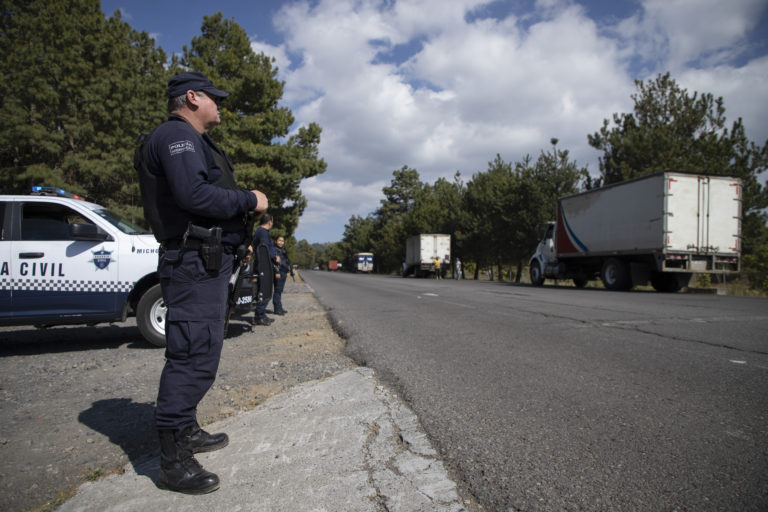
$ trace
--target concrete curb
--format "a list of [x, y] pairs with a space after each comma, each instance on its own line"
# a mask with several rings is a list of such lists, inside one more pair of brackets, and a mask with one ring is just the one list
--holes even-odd
[[158, 489], [154, 483], [159, 469], [159, 457], [125, 466], [125, 473], [82, 485], [75, 495], [57, 510], [64, 512], [85, 511], [198, 511], [264, 510], [269, 511], [444, 511], [457, 512], [465, 510], [457, 489], [420, 426], [415, 414], [392, 393], [378, 383], [372, 369], [357, 368], [324, 380], [301, 385], [268, 400], [259, 408], [205, 427], [210, 432], [226, 431], [231, 443], [223, 450], [197, 455], [205, 468], [218, 474], [222, 482], [220, 490], [204, 496], [190, 496]]

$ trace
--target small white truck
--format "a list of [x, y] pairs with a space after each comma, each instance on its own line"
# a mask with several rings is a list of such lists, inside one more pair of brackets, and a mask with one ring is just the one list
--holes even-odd
[[374, 254], [370, 252], [363, 252], [354, 254], [353, 259], [355, 263], [355, 272], [362, 273], [369, 273], [373, 272], [373, 266]]
[[541, 286], [546, 279], [572, 279], [577, 288], [585, 286], [589, 280], [600, 278], [609, 290], [628, 290], [635, 286], [650, 283], [659, 292], [676, 292], [688, 283], [693, 274], [702, 273], [730, 274], [740, 271], [742, 201], [740, 178], [664, 171], [558, 199], [557, 220], [548, 225], [545, 233], [529, 263], [531, 283]]
[[[421, 234], [406, 239], [406, 253], [405, 264], [403, 270], [403, 277], [413, 274], [417, 277], [433, 274], [437, 271], [442, 272], [450, 266], [451, 256], [451, 244], [450, 235], [446, 234]], [[436, 257], [440, 259], [440, 268], [436, 269], [434, 263]]]

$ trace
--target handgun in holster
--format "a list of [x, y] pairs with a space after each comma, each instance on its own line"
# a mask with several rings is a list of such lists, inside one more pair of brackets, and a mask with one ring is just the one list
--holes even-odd
[[222, 262], [222, 254], [223, 250], [221, 242], [222, 228], [217, 226], [209, 228], [194, 225], [190, 222], [183, 238], [182, 247], [191, 247], [199, 244], [199, 251], [206, 270], [220, 270]]

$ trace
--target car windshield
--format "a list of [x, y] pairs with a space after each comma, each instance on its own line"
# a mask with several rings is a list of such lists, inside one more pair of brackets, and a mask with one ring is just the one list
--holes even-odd
[[97, 209], [93, 211], [101, 217], [125, 233], [133, 235], [142, 234], [150, 234], [150, 232], [118, 214], [106, 209]]

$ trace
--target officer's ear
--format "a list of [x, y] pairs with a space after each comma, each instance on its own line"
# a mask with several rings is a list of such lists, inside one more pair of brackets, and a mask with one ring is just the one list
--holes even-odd
[[194, 110], [198, 107], [203, 100], [201, 97], [203, 93], [197, 91], [191, 90], [187, 90], [186, 93], [187, 105]]

